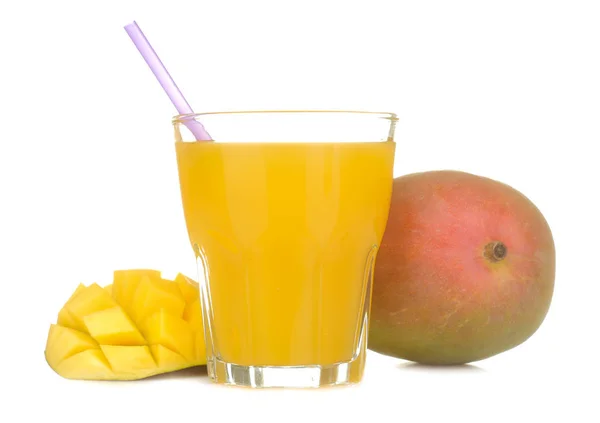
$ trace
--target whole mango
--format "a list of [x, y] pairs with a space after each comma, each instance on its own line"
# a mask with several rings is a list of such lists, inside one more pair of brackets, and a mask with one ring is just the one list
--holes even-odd
[[371, 350], [390, 356], [426, 364], [462, 364], [484, 359], [508, 350], [524, 342], [540, 327], [548, 312], [553, 294], [555, 274], [555, 245], [549, 225], [540, 211], [528, 198], [514, 188], [492, 179], [459, 171], [441, 170], [410, 174], [395, 178], [388, 222], [376, 261], [373, 286], [372, 309], [368, 346]]

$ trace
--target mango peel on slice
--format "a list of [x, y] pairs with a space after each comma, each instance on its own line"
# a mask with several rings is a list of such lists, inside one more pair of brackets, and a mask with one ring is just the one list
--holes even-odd
[[45, 350], [45, 357], [48, 364], [57, 374], [67, 379], [88, 380], [136, 380], [187, 368], [206, 364], [206, 358], [198, 283], [181, 273], [173, 280], [163, 278], [160, 271], [149, 269], [114, 270], [112, 285], [102, 287], [96, 283], [78, 286], [59, 312], [56, 323], [50, 325]]

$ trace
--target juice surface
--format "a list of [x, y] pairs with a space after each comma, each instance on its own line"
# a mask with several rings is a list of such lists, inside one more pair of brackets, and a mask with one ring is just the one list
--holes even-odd
[[364, 319], [368, 280], [367, 261], [383, 237], [390, 202], [395, 144], [391, 142], [356, 143], [255, 143], [175, 142], [183, 207], [190, 241], [206, 265], [211, 306], [210, 314], [214, 353], [218, 359], [235, 364], [279, 366], [329, 364], [351, 360], [356, 354], [360, 329]]

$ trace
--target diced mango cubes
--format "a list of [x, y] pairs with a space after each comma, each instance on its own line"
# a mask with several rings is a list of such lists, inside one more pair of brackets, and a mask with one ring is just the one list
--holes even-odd
[[[132, 317], [138, 324], [154, 313], [162, 309], [171, 315], [177, 317], [182, 317], [186, 303], [176, 285], [171, 282], [166, 282], [161, 278], [152, 278], [145, 276], [140, 281], [133, 299]], [[168, 285], [171, 285], [175, 290], [171, 289]]]
[[115, 380], [119, 378], [112, 370], [103, 352], [98, 348], [90, 348], [65, 359], [53, 368], [57, 373], [65, 378], [72, 379], [107, 380]]
[[186, 303], [188, 304], [193, 302], [199, 298], [199, 284], [186, 276], [180, 273], [175, 277], [174, 281], [177, 285]]
[[110, 290], [113, 297], [124, 310], [131, 316], [133, 308], [133, 299], [140, 281], [143, 277], [160, 278], [161, 274], [159, 271], [151, 269], [131, 269], [129, 270], [115, 270], [113, 273], [113, 282], [112, 287]]
[[85, 350], [99, 347], [96, 341], [87, 334], [70, 328], [52, 324], [49, 331], [46, 347], [47, 355], [46, 355], [48, 363], [53, 367], [57, 366], [61, 362], [70, 357]]
[[114, 372], [120, 375], [128, 375], [139, 378], [139, 376], [149, 376], [156, 373], [157, 367], [148, 345], [138, 346], [128, 346], [102, 345], [101, 349]]
[[73, 328], [81, 331], [85, 331], [85, 327], [84, 318], [88, 315], [98, 311], [117, 306], [117, 304], [113, 299], [109, 293], [97, 284], [94, 283], [89, 286], [83, 288], [68, 301], [64, 307], [65, 311], [73, 321], [75, 326]]
[[[164, 346], [159, 344], [156, 344], [149, 347], [153, 357], [155, 358], [156, 362], [159, 367], [167, 368], [180, 369], [188, 367], [188, 361], [181, 355], [176, 353]], [[204, 351], [201, 353], [204, 354]], [[198, 356], [196, 359], [198, 360]]]
[[99, 311], [91, 314], [84, 317], [84, 323], [89, 334], [99, 343], [105, 345], [122, 345], [127, 346], [146, 345], [146, 341], [137, 328], [119, 305], [111, 308]]
[[194, 335], [191, 326], [182, 318], [171, 315], [165, 309], [161, 309], [150, 316], [142, 323], [141, 328], [142, 332], [150, 344], [161, 344], [178, 353], [188, 360], [193, 361], [195, 358], [194, 343], [195, 345]]
[[77, 321], [74, 317], [67, 309], [63, 307], [58, 314], [57, 323], [59, 326], [75, 329], [81, 331], [85, 331], [85, 327]]
[[192, 302], [187, 304], [183, 314], [183, 319], [188, 322], [193, 331], [203, 332], [202, 312], [199, 299], [197, 299]]
[[198, 286], [196, 282], [180, 273], [173, 281], [163, 278], [160, 272], [152, 269], [115, 270], [113, 283], [103, 288], [96, 283], [86, 286], [80, 283], [58, 314], [57, 323], [50, 325], [45, 352], [46, 359], [50, 367], [61, 376], [70, 379], [95, 380], [134, 380], [195, 366], [207, 364]]

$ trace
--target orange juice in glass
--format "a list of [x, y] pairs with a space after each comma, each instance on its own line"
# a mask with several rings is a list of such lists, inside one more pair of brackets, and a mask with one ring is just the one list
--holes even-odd
[[[354, 383], [361, 380], [365, 364], [373, 269], [377, 252], [386, 224], [392, 188], [395, 143], [393, 138], [396, 116], [388, 113], [322, 111], [262, 111], [210, 113], [174, 117], [176, 154], [183, 210], [190, 242], [198, 262], [209, 377], [218, 383], [256, 387], [313, 387]], [[191, 119], [201, 120], [214, 141], [194, 141], [184, 125]]]

